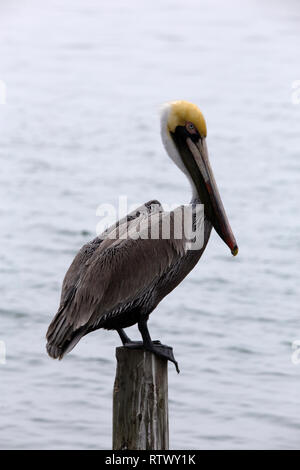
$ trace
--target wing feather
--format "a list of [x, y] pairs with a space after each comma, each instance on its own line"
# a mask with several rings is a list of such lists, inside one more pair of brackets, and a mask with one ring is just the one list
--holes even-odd
[[[61, 356], [64, 342], [69, 344], [75, 330], [78, 329], [78, 325], [85, 324], [80, 317], [80, 312], [84, 309], [89, 306], [88, 312], [91, 312], [91, 308], [96, 305], [101, 301], [101, 297], [107, 288], [109, 280], [109, 276], [102, 275], [109, 267], [110, 260], [109, 256], [112, 256], [112, 250], [116, 250], [116, 246], [123, 240], [116, 240], [112, 233], [116, 231], [125, 233], [138, 219], [143, 219], [148, 215], [162, 212], [163, 208], [158, 201], [152, 200], [139, 207], [128, 215], [106, 230], [101, 235], [90, 242], [84, 245], [75, 257], [64, 278], [59, 308], [57, 313], [49, 327], [46, 336], [48, 341], [47, 348], [49, 354], [53, 357]], [[90, 273], [94, 271], [100, 277], [99, 284], [102, 284], [100, 289], [91, 289], [90, 295], [87, 295], [87, 290], [84, 280], [89, 280]], [[102, 254], [106, 252], [111, 247], [110, 254], [107, 253], [102, 260]], [[100, 259], [102, 270], [97, 267], [97, 262]], [[89, 318], [89, 314], [85, 316]]]
[[[136, 221], [130, 228], [128, 238], [112, 240], [108, 246], [102, 245], [95, 251], [89, 261], [89, 265], [81, 279], [73, 299], [65, 313], [75, 330], [87, 324], [93, 325], [98, 324], [105, 315], [117, 308], [122, 303], [132, 302], [136, 299], [156, 281], [174, 263], [185, 253], [185, 239], [166, 239], [156, 239], [144, 238], [149, 226], [161, 225], [163, 216], [159, 214], [154, 214], [143, 220]], [[140, 235], [137, 239], [130, 238], [134, 231]]]

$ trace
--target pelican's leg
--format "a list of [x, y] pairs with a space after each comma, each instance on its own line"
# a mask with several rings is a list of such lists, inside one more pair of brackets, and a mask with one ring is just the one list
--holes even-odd
[[134, 348], [142, 348], [143, 346], [143, 342], [141, 341], [132, 341], [125, 332], [124, 329], [120, 329], [122, 328], [118, 329], [117, 330], [117, 331], [119, 335], [122, 342], [123, 346]]
[[147, 325], [147, 319], [143, 318], [138, 324], [139, 332], [140, 330], [143, 340], [143, 345], [146, 350], [152, 352], [158, 356], [168, 360], [174, 363], [177, 372], [179, 373], [179, 369], [177, 361], [176, 361], [173, 353], [173, 349], [169, 346], [163, 345], [158, 341], [153, 342], [150, 336]]
[[119, 335], [123, 345], [126, 343], [130, 343], [132, 342], [131, 340], [125, 332], [124, 329], [120, 329], [122, 328], [118, 329], [117, 330], [117, 331]]
[[[125, 345], [132, 348], [140, 348], [142, 349], [144, 345], [143, 341], [132, 341], [125, 332], [124, 329], [120, 329], [122, 328], [118, 329], [117, 330], [123, 345], [125, 346]], [[160, 344], [160, 341], [155, 341], [152, 343], [159, 344]]]

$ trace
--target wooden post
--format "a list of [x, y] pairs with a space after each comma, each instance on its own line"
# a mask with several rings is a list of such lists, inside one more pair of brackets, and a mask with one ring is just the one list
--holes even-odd
[[168, 361], [144, 350], [116, 347], [117, 368], [113, 394], [113, 450], [163, 450], [169, 448], [168, 401]]

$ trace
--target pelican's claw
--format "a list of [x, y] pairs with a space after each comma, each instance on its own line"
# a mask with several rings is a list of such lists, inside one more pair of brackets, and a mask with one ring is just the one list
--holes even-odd
[[179, 373], [180, 372], [177, 361], [175, 359], [173, 352], [173, 348], [169, 346], [161, 344], [161, 342], [157, 340], [156, 341], [152, 341], [150, 345], [146, 345], [141, 341], [131, 341], [124, 344], [124, 348], [125, 347], [129, 349], [144, 349], [155, 354], [156, 355], [165, 359], [171, 362], [175, 365], [177, 373]]

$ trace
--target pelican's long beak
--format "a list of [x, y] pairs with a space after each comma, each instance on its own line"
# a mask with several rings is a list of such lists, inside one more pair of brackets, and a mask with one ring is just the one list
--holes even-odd
[[201, 200], [204, 204], [206, 213], [218, 234], [228, 246], [235, 257], [238, 252], [238, 247], [226, 214], [220, 195], [213, 173], [209, 160], [206, 142], [205, 138], [200, 139], [196, 142], [193, 141], [191, 137], [187, 137], [186, 143], [193, 156], [203, 181], [197, 180], [197, 175], [190, 173], [198, 191]]

